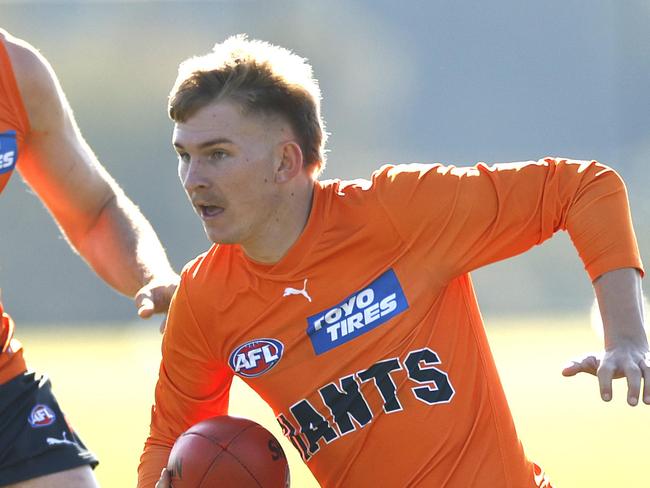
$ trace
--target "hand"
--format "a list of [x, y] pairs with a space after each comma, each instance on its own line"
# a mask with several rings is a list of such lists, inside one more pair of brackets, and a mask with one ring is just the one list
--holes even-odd
[[155, 488], [173, 488], [171, 484], [171, 477], [169, 471], [165, 468], [162, 469], [160, 480], [156, 483]]
[[168, 309], [172, 297], [180, 281], [180, 276], [173, 274], [162, 279], [154, 278], [137, 292], [134, 299], [138, 315], [142, 318], [148, 318], [157, 313], [166, 313]]
[[633, 406], [637, 405], [641, 389], [641, 385], [643, 381], [643, 403], [650, 405], [650, 352], [646, 349], [636, 345], [626, 346], [621, 346], [599, 355], [590, 355], [579, 361], [574, 361], [561, 372], [565, 376], [573, 376], [579, 373], [588, 373], [598, 377], [601, 397], [604, 401], [610, 401], [612, 397], [612, 379], [626, 377], [628, 385], [628, 391], [627, 400], [629, 405]]

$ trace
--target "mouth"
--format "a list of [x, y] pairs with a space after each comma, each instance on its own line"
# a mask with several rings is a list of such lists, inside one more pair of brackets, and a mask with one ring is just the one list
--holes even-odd
[[210, 205], [196, 204], [195, 207], [199, 215], [202, 219], [207, 220], [218, 216], [226, 210], [222, 207], [214, 205]]

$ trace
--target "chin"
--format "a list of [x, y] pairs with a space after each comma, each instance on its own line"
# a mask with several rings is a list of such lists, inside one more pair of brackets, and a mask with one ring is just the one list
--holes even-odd
[[223, 225], [226, 223], [220, 222], [218, 226], [216, 222], [209, 222], [213, 225], [207, 225], [204, 221], [204, 230], [208, 239], [215, 244], [223, 244], [225, 245], [240, 244], [244, 241], [243, 237], [245, 235], [241, 228], [235, 225]]
[[226, 234], [212, 231], [205, 229], [206, 235], [211, 242], [215, 244], [236, 244], [237, 240], [230, 236]]

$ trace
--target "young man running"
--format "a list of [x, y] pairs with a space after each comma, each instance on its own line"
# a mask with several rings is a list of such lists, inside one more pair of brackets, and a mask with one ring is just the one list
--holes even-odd
[[[239, 375], [269, 403], [283, 429], [323, 487], [550, 487], [541, 469], [525, 458], [487, 341], [469, 273], [480, 266], [522, 253], [560, 230], [568, 230], [594, 284], [605, 326], [605, 353], [600, 359], [589, 357], [564, 371], [567, 376], [582, 371], [598, 375], [602, 399], [610, 400], [612, 378], [625, 376], [629, 382], [628, 403], [637, 404], [643, 382], [643, 401], [650, 404], [650, 367], [641, 309], [641, 263], [630, 218], [625, 186], [614, 170], [596, 162], [549, 158], [530, 162], [461, 168], [439, 164], [385, 165], [365, 181], [317, 180], [325, 162], [319, 88], [307, 62], [293, 53], [266, 43], [235, 36], [216, 46], [210, 54], [183, 62], [170, 97], [169, 114], [175, 123], [173, 136], [181, 182], [214, 245], [185, 268], [170, 310], [150, 431], [139, 469], [139, 488], [154, 487], [177, 436], [197, 421], [227, 412], [232, 376]], [[169, 486], [170, 474], [165, 472], [157, 486]]]

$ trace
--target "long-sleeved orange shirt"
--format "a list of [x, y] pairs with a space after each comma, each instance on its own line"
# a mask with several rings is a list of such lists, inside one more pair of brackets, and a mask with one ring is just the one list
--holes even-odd
[[317, 182], [307, 227], [283, 259], [273, 266], [251, 262], [237, 245], [217, 245], [186, 266], [169, 313], [150, 432], [139, 468], [139, 488], [153, 488], [176, 437], [191, 425], [207, 417], [227, 413], [229, 388], [234, 374], [239, 375], [269, 403], [283, 429], [323, 487], [414, 486], [448, 488], [537, 487], [543, 483], [522, 449], [487, 341], [469, 273], [480, 266], [524, 252], [561, 229], [567, 229], [591, 278], [620, 267], [642, 268], [630, 218], [625, 187], [615, 172], [599, 163], [549, 159], [534, 162], [465, 168], [439, 165], [384, 166], [369, 180]]
[[[25, 139], [29, 131], [29, 123], [28, 118], [13, 71], [10, 59], [3, 41], [4, 31], [0, 28], [0, 194], [6, 185], [18, 161], [18, 157], [22, 152]], [[22, 353], [22, 346], [13, 336], [13, 324], [10, 317], [5, 313], [0, 302], [0, 384], [4, 383], [26, 369]]]

